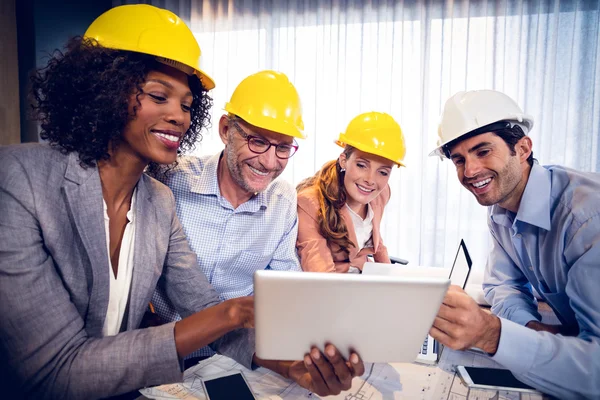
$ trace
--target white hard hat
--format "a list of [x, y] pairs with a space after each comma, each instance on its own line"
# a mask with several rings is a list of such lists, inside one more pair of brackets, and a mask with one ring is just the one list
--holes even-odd
[[478, 91], [458, 92], [447, 100], [439, 122], [437, 146], [428, 156], [438, 155], [443, 158], [445, 154], [443, 148], [446, 144], [466, 134], [494, 123], [502, 121], [508, 121], [520, 126], [526, 135], [533, 127], [533, 118], [523, 112], [516, 102], [504, 93], [491, 90], [476, 90]]

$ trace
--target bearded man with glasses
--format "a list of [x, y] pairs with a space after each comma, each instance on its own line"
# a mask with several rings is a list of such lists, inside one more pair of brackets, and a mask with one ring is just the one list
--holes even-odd
[[[192, 248], [198, 254], [198, 266], [224, 300], [253, 294], [253, 272], [260, 269], [289, 270], [301, 270], [295, 247], [297, 235], [297, 203], [295, 188], [286, 181], [276, 180], [298, 148], [296, 138], [304, 138], [301, 102], [296, 89], [284, 74], [272, 71], [261, 71], [246, 78], [237, 86], [219, 121], [219, 134], [226, 148], [217, 155], [198, 157], [179, 157], [177, 167], [157, 177], [170, 187], [175, 196], [177, 212]], [[159, 317], [166, 322], [180, 319], [162, 290], [160, 283], [152, 299], [152, 303]], [[195, 364], [198, 359], [215, 354], [208, 346], [194, 353], [186, 362], [187, 366]]]

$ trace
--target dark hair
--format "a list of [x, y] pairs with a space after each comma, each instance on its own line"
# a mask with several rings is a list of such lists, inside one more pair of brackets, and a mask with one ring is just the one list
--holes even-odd
[[[340, 247], [336, 252], [344, 252], [348, 254], [350, 247], [357, 247], [350, 239], [347, 227], [341, 214], [341, 209], [345, 206], [347, 195], [344, 183], [344, 174], [337, 159], [328, 162], [313, 176], [304, 180], [298, 184], [296, 188], [298, 192], [308, 188], [314, 187], [316, 191], [319, 204], [317, 219], [320, 234], [326, 239], [331, 248], [332, 243]], [[355, 148], [346, 144], [343, 151], [347, 159], [354, 152]]]
[[[500, 137], [506, 143], [510, 150], [512, 156], [516, 155], [515, 147], [518, 141], [526, 135], [522, 128], [520, 126], [509, 121], [501, 121], [481, 127], [455, 139], [442, 147], [446, 157], [450, 159], [450, 150], [452, 147], [460, 142], [481, 134], [491, 132]], [[529, 166], [533, 165], [534, 161], [538, 161], [533, 156], [533, 150], [527, 159]]]
[[[77, 152], [82, 166], [94, 166], [96, 161], [109, 159], [109, 145], [113, 148], [119, 144], [123, 130], [128, 122], [135, 117], [138, 106], [133, 106], [133, 113], [129, 113], [129, 100], [132, 94], [142, 95], [142, 87], [148, 72], [160, 66], [153, 56], [140, 53], [105, 48], [92, 39], [76, 37], [69, 40], [63, 52], [56, 50], [45, 67], [36, 71], [32, 77], [33, 112], [41, 127], [41, 137], [64, 153]], [[193, 97], [191, 108], [191, 125], [181, 140], [179, 152], [191, 150], [197, 141], [202, 139], [201, 129], [210, 125], [210, 110], [212, 100], [195, 75], [188, 78]], [[150, 169], [159, 167], [150, 165]]]

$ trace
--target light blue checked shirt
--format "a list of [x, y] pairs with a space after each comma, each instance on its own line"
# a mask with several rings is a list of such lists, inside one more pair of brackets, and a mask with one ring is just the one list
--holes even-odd
[[[496, 205], [489, 208], [489, 226], [493, 239], [493, 248], [487, 263], [484, 285], [486, 299], [492, 306], [492, 311], [501, 318], [501, 335], [498, 349], [493, 358], [510, 370], [520, 379], [544, 392], [562, 399], [575, 398], [600, 398], [600, 297], [598, 289], [600, 285], [600, 174], [577, 171], [558, 166], [541, 166], [534, 163], [517, 214], [513, 213]], [[545, 332], [537, 332], [524, 326], [527, 322], [540, 319], [535, 298], [532, 294], [531, 285], [552, 308], [563, 325], [580, 328], [578, 337], [566, 337]]]
[[[217, 169], [221, 153], [212, 156], [179, 158], [177, 167], [161, 179], [174, 193], [177, 213], [192, 249], [197, 254], [199, 267], [223, 300], [249, 295], [253, 295], [253, 275], [255, 271], [264, 269], [301, 271], [301, 267], [296, 252], [297, 226], [297, 200], [295, 188], [286, 181], [276, 180], [269, 185], [266, 190], [257, 194], [235, 209], [221, 194], [218, 184]], [[167, 321], [173, 321], [181, 319], [159, 287], [151, 299], [160, 317]], [[213, 354], [208, 347], [193, 356]]]

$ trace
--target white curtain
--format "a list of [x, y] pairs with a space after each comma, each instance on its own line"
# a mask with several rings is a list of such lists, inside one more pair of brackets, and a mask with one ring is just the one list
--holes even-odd
[[341, 150], [332, 142], [352, 118], [362, 112], [374, 110], [390, 113], [399, 121], [405, 134], [407, 147], [406, 167], [393, 172], [390, 181], [392, 196], [384, 215], [382, 235], [390, 254], [408, 259], [412, 265], [451, 266], [460, 238], [465, 238], [476, 268], [483, 269], [490, 244], [485, 210], [459, 183], [452, 163], [427, 156], [435, 145], [438, 119], [446, 99], [457, 91], [488, 88], [503, 91], [515, 99], [535, 120], [532, 136], [535, 157], [543, 164], [560, 164], [587, 171], [600, 171], [600, 40], [600, 1], [451, 0], [357, 1], [176, 0], [150, 2], [174, 11], [189, 23], [201, 46], [203, 69], [215, 79], [213, 119], [214, 125], [198, 147], [197, 155], [219, 152], [223, 146], [216, 131], [222, 108], [237, 84], [248, 75], [263, 69], [273, 69], [287, 73], [301, 95], [308, 139], [300, 142], [300, 150], [292, 159], [282, 177], [294, 184], [315, 172], [326, 161], [337, 157]]

